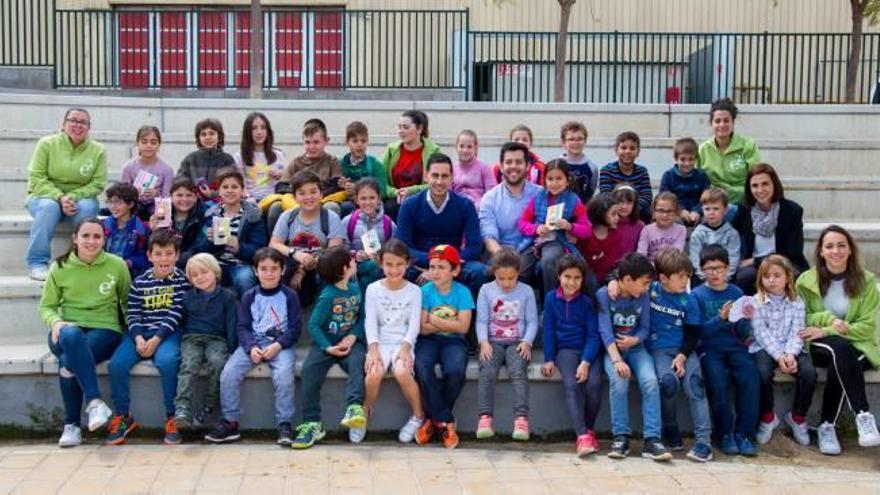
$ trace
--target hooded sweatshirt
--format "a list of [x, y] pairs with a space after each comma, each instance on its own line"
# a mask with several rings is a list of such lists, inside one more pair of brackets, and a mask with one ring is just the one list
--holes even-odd
[[28, 198], [47, 198], [56, 200], [66, 195], [77, 201], [84, 198], [95, 198], [104, 190], [107, 180], [107, 168], [105, 147], [101, 144], [87, 137], [79, 146], [74, 147], [66, 133], [61, 132], [41, 138], [38, 142], [28, 167], [29, 173], [27, 190]]

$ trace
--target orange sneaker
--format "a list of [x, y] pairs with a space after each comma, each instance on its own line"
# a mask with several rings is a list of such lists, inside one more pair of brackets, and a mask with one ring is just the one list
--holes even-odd
[[415, 436], [415, 440], [417, 444], [422, 445], [426, 444], [430, 442], [435, 432], [434, 422], [429, 418], [425, 418], [422, 424], [417, 430]]
[[168, 417], [165, 423], [165, 430], [164, 443], [170, 445], [176, 445], [182, 443], [182, 436], [179, 430], [173, 417]]
[[459, 438], [456, 432], [454, 422], [450, 422], [445, 424], [441, 432], [444, 447], [449, 449], [453, 449], [457, 446], [459, 442]]

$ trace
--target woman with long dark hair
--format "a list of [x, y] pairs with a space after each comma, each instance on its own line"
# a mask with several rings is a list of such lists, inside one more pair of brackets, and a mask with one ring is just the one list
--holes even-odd
[[400, 141], [389, 144], [382, 158], [382, 162], [388, 181], [388, 186], [386, 190], [385, 212], [395, 220], [400, 204], [407, 198], [425, 189], [426, 169], [430, 155], [441, 152], [439, 148], [429, 137], [428, 118], [425, 113], [417, 110], [408, 110], [401, 115], [398, 124], [398, 134]]
[[877, 314], [880, 307], [880, 298], [874, 274], [863, 269], [859, 259], [858, 247], [849, 232], [837, 225], [830, 225], [821, 232], [814, 253], [814, 267], [801, 275], [796, 282], [797, 293], [805, 303], [807, 327], [798, 334], [809, 343], [809, 350], [815, 365], [829, 369], [821, 409], [821, 423], [818, 429], [818, 442], [820, 453], [836, 456], [841, 451], [834, 426], [845, 403], [855, 416], [860, 447], [880, 446], [880, 437], [874, 417], [870, 411], [865, 387], [864, 370], [880, 367], [880, 352], [877, 345]]

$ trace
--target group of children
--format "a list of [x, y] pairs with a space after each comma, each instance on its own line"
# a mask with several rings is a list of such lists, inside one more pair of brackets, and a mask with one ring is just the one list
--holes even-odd
[[[686, 456], [697, 461], [711, 461], [713, 440], [725, 454], [754, 455], [779, 423], [773, 409], [773, 372], [776, 368], [797, 378], [796, 404], [784, 418], [798, 443], [809, 444], [805, 418], [817, 378], [797, 332], [803, 327], [804, 307], [793, 291], [794, 271], [785, 257], [767, 256], [758, 271], [757, 298], [744, 302], [742, 290], [728, 283], [739, 264], [739, 236], [725, 220], [729, 198], [723, 189], [712, 188], [696, 165], [697, 145], [690, 137], [675, 142], [675, 166], [664, 174], [660, 194], [653, 198], [646, 168], [636, 163], [641, 142], [634, 132], [621, 133], [614, 144], [618, 160], [600, 169], [583, 155], [588, 131], [575, 121], [561, 127], [562, 157], [545, 163], [530, 151], [527, 178], [543, 187], [524, 212], [517, 226], [532, 244], [526, 249], [504, 248], [491, 259], [493, 281], [481, 286], [477, 299], [457, 280], [463, 264], [456, 246], [438, 245], [429, 251], [429, 282], [419, 288], [404, 277], [411, 260], [408, 246], [395, 238], [395, 223], [382, 209], [389, 194], [387, 170], [366, 152], [367, 128], [357, 121], [346, 127], [348, 153], [340, 161], [326, 153], [327, 131], [321, 120], [311, 119], [304, 127], [305, 152], [286, 168], [267, 117], [255, 112], [244, 122], [242, 151], [233, 158], [223, 152], [224, 134], [219, 122], [210, 118], [196, 124], [198, 150], [188, 155], [175, 179], [158, 156], [159, 130], [145, 126], [137, 134], [139, 156], [126, 165], [123, 181], [106, 190], [111, 216], [104, 222], [108, 250], [123, 257], [134, 276], [128, 312], [129, 335], [109, 364], [116, 412], [107, 441], [120, 444], [137, 425], [129, 411], [128, 373], [140, 359], [153, 359], [162, 377], [167, 443], [180, 443], [179, 428], [211, 424], [215, 410], [223, 415], [205, 439], [216, 443], [239, 439], [242, 379], [251, 368], [264, 362], [272, 372], [279, 444], [306, 449], [325, 436], [320, 407], [321, 389], [329, 369], [338, 363], [348, 374], [343, 425], [353, 443], [363, 441], [384, 375], [392, 373], [412, 411], [399, 433], [400, 442], [428, 443], [437, 436], [450, 449], [459, 443], [453, 407], [465, 384], [469, 331], [477, 334], [479, 365], [477, 439], [494, 437], [494, 386], [502, 365], [508, 369], [513, 397], [513, 439], [529, 440], [528, 367], [539, 331], [538, 299], [542, 300], [544, 363], [540, 371], [548, 377], [559, 371], [580, 457], [599, 451], [594, 426], [603, 395], [598, 365], [608, 377], [613, 438], [608, 455], [619, 458], [629, 455], [631, 430], [627, 404], [629, 379], [636, 379], [642, 397], [643, 455], [662, 462], [684, 447], [676, 416], [679, 389], [686, 395], [697, 441]], [[477, 158], [477, 135], [463, 130], [455, 141], [459, 160], [453, 167], [453, 188], [478, 204], [484, 193], [503, 177]], [[294, 347], [301, 333], [301, 306], [316, 303], [307, 327], [312, 343], [302, 370], [303, 422], [294, 429]], [[525, 255], [542, 259], [538, 294], [520, 274]], [[203, 367], [208, 371], [208, 388], [202, 401], [196, 400], [195, 381]], [[510, 138], [531, 145], [531, 130], [517, 125]], [[731, 410], [728, 381], [734, 382], [735, 415]]]

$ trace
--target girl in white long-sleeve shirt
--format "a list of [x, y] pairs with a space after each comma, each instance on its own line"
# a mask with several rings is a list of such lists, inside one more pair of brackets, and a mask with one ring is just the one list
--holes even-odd
[[423, 423], [425, 414], [422, 407], [418, 385], [413, 375], [414, 349], [420, 329], [421, 291], [418, 286], [406, 280], [404, 276], [411, 259], [407, 245], [393, 237], [385, 243], [378, 255], [378, 261], [386, 277], [367, 286], [365, 297], [365, 330], [368, 346], [365, 368], [365, 380], [366, 394], [364, 406], [369, 419], [371, 405], [377, 400], [381, 383], [387, 370], [391, 370], [412, 410], [412, 415], [399, 432], [399, 440], [404, 443], [412, 441], [416, 431]]

